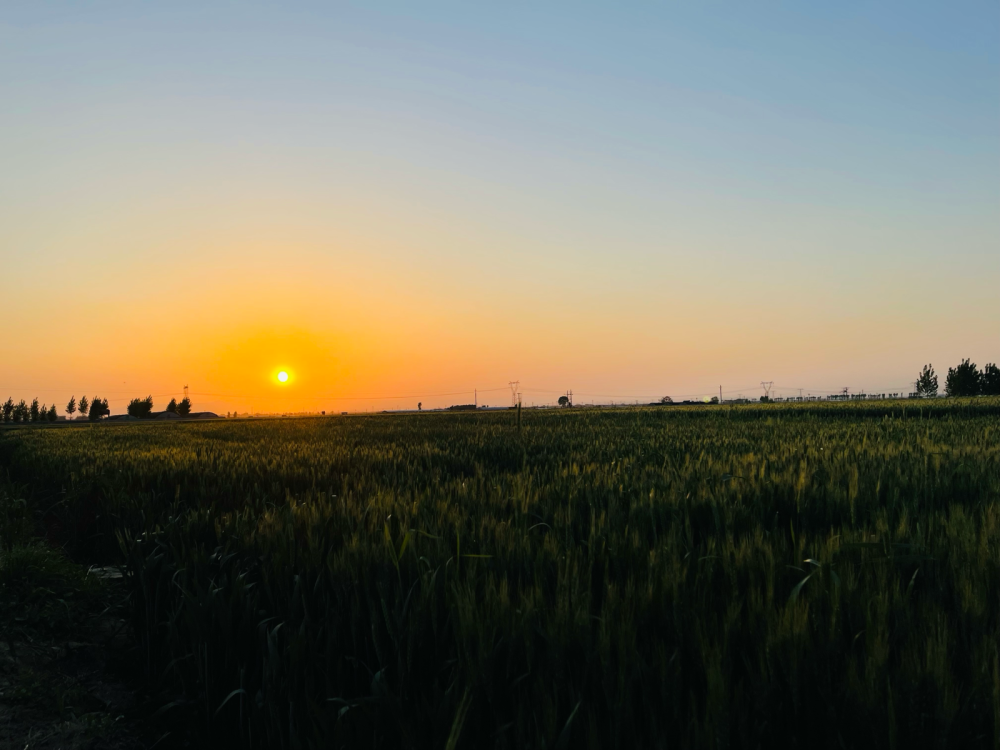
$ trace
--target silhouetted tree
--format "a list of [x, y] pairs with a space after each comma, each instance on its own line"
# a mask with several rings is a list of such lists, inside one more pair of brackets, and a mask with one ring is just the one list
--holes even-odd
[[964, 359], [956, 368], [949, 368], [945, 389], [946, 395], [951, 397], [974, 396], [979, 395], [981, 388], [981, 375], [975, 364], [968, 359]]
[[19, 423], [28, 422], [30, 418], [30, 410], [23, 398], [15, 407], [13, 413], [13, 423]]
[[55, 404], [52, 404], [49, 409], [47, 413], [47, 418], [50, 423], [54, 423], [58, 420], [58, 416]]
[[422, 411], [422, 402], [418, 402], [418, 411]]
[[111, 414], [110, 411], [107, 399], [102, 400], [99, 396], [94, 398], [90, 405], [89, 420], [93, 422], [99, 421], [101, 417]]
[[177, 404], [176, 399], [172, 398], [166, 408], [166, 412], [177, 413]]
[[176, 407], [177, 413], [181, 416], [186, 416], [190, 414], [192, 406], [191, 402], [189, 398], [185, 397], [182, 401], [178, 403]]
[[558, 402], [559, 407], [567, 407], [569, 404], [569, 397], [564, 395], [559, 397]]
[[153, 401], [151, 394], [144, 399], [140, 399], [136, 398], [131, 400], [127, 408], [127, 413], [131, 416], [138, 418], [148, 418], [152, 417]]
[[663, 396], [660, 401], [661, 404], [672, 404], [673, 402], [671, 397], [669, 396]]
[[77, 403], [74, 395], [70, 400], [67, 405], [65, 410], [68, 416], [69, 421], [73, 419], [73, 415], [76, 411], [77, 407]]
[[994, 363], [989, 363], [984, 368], [981, 377], [981, 391], [982, 395], [1000, 395], [1000, 368]]
[[916, 392], [919, 397], [936, 397], [938, 390], [938, 379], [931, 364], [926, 364], [918, 377], [916, 384]]
[[39, 417], [39, 412], [40, 408], [39, 403], [37, 398], [34, 398], [30, 405], [29, 412], [29, 417], [31, 422], [37, 422]]
[[79, 412], [82, 416], [86, 417], [88, 414], [90, 403], [87, 397], [84, 395], [81, 399], [79, 403]]
[[2, 409], [0, 409], [0, 413], [2, 413], [2, 418], [4, 423], [9, 423], [12, 419], [15, 406], [11, 397], [2, 405]]

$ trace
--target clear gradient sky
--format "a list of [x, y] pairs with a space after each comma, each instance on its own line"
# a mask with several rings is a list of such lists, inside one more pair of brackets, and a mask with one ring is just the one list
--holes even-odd
[[[64, 404], [72, 394], [109, 396], [116, 414], [131, 396], [177, 394], [190, 384], [197, 410], [338, 410], [445, 405], [467, 401], [463, 395], [426, 396], [523, 382], [527, 402], [551, 401], [569, 387], [584, 401], [746, 390], [763, 379], [806, 390], [905, 390], [926, 361], [942, 372], [965, 356], [981, 364], [1000, 359], [1000, 3], [984, 2], [647, 4], [425, 3], [17, 3], [0, 5], [0, 313], [3, 318], [0, 395]], [[479, 402], [503, 404], [510, 396], [497, 390]], [[283, 367], [294, 375], [284, 387], [273, 376]], [[403, 400], [337, 398], [412, 394]]]

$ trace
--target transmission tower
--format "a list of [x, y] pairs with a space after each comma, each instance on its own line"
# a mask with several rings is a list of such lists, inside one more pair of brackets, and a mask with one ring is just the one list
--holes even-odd
[[189, 398], [189, 389], [188, 385], [184, 385], [183, 390], [184, 394], [184, 398], [187, 399]]
[[761, 381], [761, 385], [764, 391], [765, 400], [770, 400], [770, 392], [773, 386], [773, 381]]
[[516, 407], [519, 399], [519, 395], [518, 391], [519, 387], [519, 381], [510, 381], [509, 386], [511, 390], [512, 398], [512, 407]]

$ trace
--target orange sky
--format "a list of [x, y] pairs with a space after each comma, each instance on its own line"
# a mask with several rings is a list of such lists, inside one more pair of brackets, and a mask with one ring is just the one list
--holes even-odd
[[[861, 277], [841, 294], [853, 296], [852, 308], [844, 309], [801, 273], [793, 288], [746, 267], [741, 284], [706, 257], [704, 272], [689, 268], [648, 277], [612, 268], [596, 279], [572, 267], [564, 273], [516, 273], [501, 265], [480, 283], [476, 276], [392, 266], [360, 240], [346, 248], [269, 238], [262, 232], [255, 241], [248, 238], [179, 253], [177, 262], [136, 288], [129, 279], [142, 268], [104, 272], [95, 284], [81, 280], [58, 286], [58, 293], [17, 292], [3, 303], [17, 308], [20, 322], [6, 333], [8, 348], [23, 353], [0, 364], [8, 394], [62, 404], [72, 395], [110, 395], [113, 411], [121, 411], [129, 397], [156, 394], [157, 409], [188, 383], [197, 409], [249, 411], [348, 410], [448, 406], [471, 398], [427, 395], [505, 387], [509, 380], [520, 379], [528, 403], [554, 402], [560, 390], [573, 388], [579, 401], [705, 394], [753, 386], [761, 379], [809, 389], [901, 387], [926, 358], [944, 365], [939, 355], [989, 354], [975, 343], [990, 340], [992, 300], [986, 288], [967, 303], [975, 323], [955, 332], [931, 310], [907, 301], [916, 274], [879, 284]], [[482, 396], [480, 403], [505, 404], [510, 395], [504, 390]], [[349, 397], [409, 395], [413, 398], [361, 400]], [[280, 368], [293, 376], [285, 386], [275, 380]], [[168, 246], [155, 255], [170, 257]]]

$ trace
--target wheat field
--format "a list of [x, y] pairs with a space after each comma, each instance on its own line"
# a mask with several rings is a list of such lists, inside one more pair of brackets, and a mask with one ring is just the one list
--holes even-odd
[[0, 435], [0, 458], [9, 474], [56, 501], [44, 511], [46, 530], [77, 558], [121, 566], [145, 679], [177, 691], [215, 745], [278, 748], [702, 748], [999, 747], [1000, 741], [1000, 400], [526, 411], [519, 425], [511, 412], [7, 430]]

